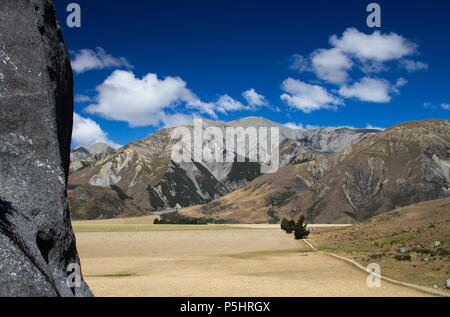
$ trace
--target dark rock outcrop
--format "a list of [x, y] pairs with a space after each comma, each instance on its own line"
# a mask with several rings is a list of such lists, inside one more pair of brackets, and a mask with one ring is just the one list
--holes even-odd
[[73, 86], [70, 60], [57, 19], [53, 0], [1, 0], [0, 6], [0, 198], [0, 296], [92, 296], [88, 287], [82, 280], [81, 287], [69, 287], [66, 281], [71, 272], [67, 272], [68, 264], [79, 264], [74, 235], [72, 230], [67, 200], [66, 187], [69, 170], [69, 159], [73, 111]]

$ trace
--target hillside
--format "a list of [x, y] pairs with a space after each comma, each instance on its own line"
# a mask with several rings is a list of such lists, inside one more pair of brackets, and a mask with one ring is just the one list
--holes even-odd
[[446, 197], [450, 196], [450, 120], [426, 120], [422, 121], [402, 123], [380, 133], [361, 140], [335, 155], [330, 157], [321, 157], [309, 162], [284, 167], [274, 174], [265, 174], [239, 190], [202, 206], [196, 206], [180, 210], [182, 214], [193, 217], [204, 217], [231, 222], [252, 223], [277, 222], [284, 217], [290, 218], [305, 215], [309, 223], [354, 223], [399, 207], [423, 201]]
[[[248, 161], [248, 156], [245, 157], [246, 162], [236, 162], [238, 154], [225, 149], [221, 143], [211, 138], [204, 141], [203, 147], [207, 149], [217, 149], [225, 154], [229, 153], [235, 157], [235, 162], [197, 162], [175, 163], [171, 158], [171, 152], [174, 145], [180, 140], [172, 135], [174, 128], [162, 130], [147, 138], [133, 142], [112, 153], [91, 157], [73, 162], [69, 179], [69, 197], [72, 216], [76, 219], [86, 219], [109, 218], [117, 216], [129, 216], [145, 214], [151, 211], [173, 208], [178, 205], [184, 207], [206, 203], [239, 189], [260, 176], [260, 163]], [[203, 120], [203, 132], [210, 127], [217, 127], [223, 131], [226, 127], [278, 127], [280, 131], [280, 166], [310, 161], [318, 157], [326, 157], [347, 147], [358, 140], [375, 134], [380, 131], [371, 129], [331, 128], [315, 130], [295, 130], [263, 118], [251, 117], [229, 122], [218, 122]], [[192, 132], [194, 128], [194, 121], [182, 126]], [[237, 138], [237, 144], [244, 141]], [[250, 146], [257, 147], [258, 143]]]
[[[380, 264], [383, 275], [396, 279], [421, 285], [430, 288], [437, 284], [440, 289], [445, 288], [445, 282], [448, 278], [450, 273], [450, 197], [421, 203], [402, 208], [371, 218], [366, 221], [344, 228], [323, 229], [319, 228], [310, 235], [309, 240], [317, 247], [324, 251], [328, 251], [352, 258], [365, 265], [375, 262]], [[434, 241], [440, 241], [440, 246], [434, 246]]]

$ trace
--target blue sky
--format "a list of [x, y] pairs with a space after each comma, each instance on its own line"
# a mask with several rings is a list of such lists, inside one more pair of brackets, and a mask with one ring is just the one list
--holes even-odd
[[419, 1], [377, 1], [381, 6], [381, 28], [369, 28], [366, 23], [368, 1], [355, 0], [339, 1], [275, 1], [237, 0], [218, 1], [175, 0], [153, 1], [131, 0], [125, 1], [100, 0], [92, 1], [78, 0], [81, 10], [81, 28], [69, 28], [66, 24], [66, 6], [73, 1], [56, 0], [58, 14], [73, 64], [76, 101], [73, 146], [101, 141], [122, 145], [146, 137], [164, 127], [178, 124], [197, 117], [228, 121], [247, 116], [262, 116], [280, 123], [306, 128], [331, 126], [376, 127], [386, 128], [401, 122], [431, 118], [450, 119], [450, 57], [450, 2], [443, 0]]

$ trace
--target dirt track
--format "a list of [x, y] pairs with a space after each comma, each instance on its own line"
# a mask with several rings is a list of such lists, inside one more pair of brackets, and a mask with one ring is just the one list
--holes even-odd
[[278, 229], [241, 229], [230, 228], [226, 230], [185, 230], [130, 232], [77, 232], [77, 243], [82, 262], [82, 267], [85, 278], [95, 294], [99, 296], [281, 296], [425, 296], [417, 291], [383, 282], [381, 289], [369, 289], [366, 285], [366, 274], [348, 264], [315, 252], [302, 252], [307, 249], [303, 242], [296, 241]]

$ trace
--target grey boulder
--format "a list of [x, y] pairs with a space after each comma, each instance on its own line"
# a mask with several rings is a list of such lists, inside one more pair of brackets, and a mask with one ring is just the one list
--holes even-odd
[[70, 218], [66, 190], [70, 159], [69, 159], [73, 114], [73, 82], [70, 60], [56, 15], [53, 0], [0, 0], [0, 193], [0, 296], [92, 296], [90, 289], [81, 277], [81, 283], [77, 285], [66, 283], [72, 272], [67, 270], [70, 265], [76, 267], [80, 264]]

